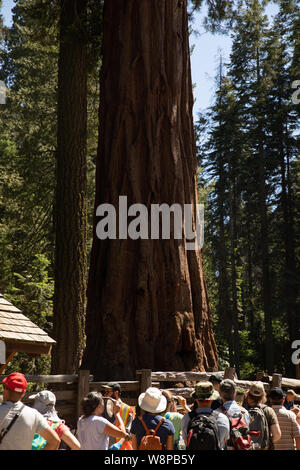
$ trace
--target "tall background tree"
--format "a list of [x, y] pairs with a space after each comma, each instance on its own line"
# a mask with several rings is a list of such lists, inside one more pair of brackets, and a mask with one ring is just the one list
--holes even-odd
[[[138, 202], [146, 205], [149, 214], [151, 204], [197, 204], [196, 158], [192, 116], [193, 101], [190, 64], [188, 25], [186, 1], [179, 2], [136, 0], [106, 0], [104, 7], [103, 65], [101, 76], [100, 119], [100, 135], [97, 162], [96, 193], [95, 208], [102, 203], [118, 204], [119, 194], [128, 196], [128, 206]], [[217, 365], [217, 352], [212, 330], [212, 321], [206, 286], [203, 274], [201, 253], [197, 251], [186, 251], [184, 240], [133, 240], [129, 239], [99, 240], [95, 232], [97, 220], [95, 220], [88, 288], [86, 328], [87, 342], [83, 363], [98, 378], [118, 378], [133, 377], [136, 370], [142, 367], [167, 370], [173, 368], [178, 370], [197, 369], [203, 370]]]

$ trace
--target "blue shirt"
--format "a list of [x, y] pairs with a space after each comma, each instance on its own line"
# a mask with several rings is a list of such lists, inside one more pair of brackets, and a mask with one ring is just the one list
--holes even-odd
[[[165, 448], [168, 436], [175, 434], [175, 429], [172, 423], [167, 419], [165, 419], [164, 423], [162, 423], [158, 430], [156, 435], [160, 438], [163, 448]], [[133, 420], [131, 429], [131, 433], [135, 435], [137, 440], [137, 445], [138, 447], [142, 438], [146, 433], [146, 432], [139, 418], [138, 417]], [[152, 415], [146, 412], [142, 417], [148, 429], [155, 429], [157, 425], [162, 418], [162, 415]]]
[[[218, 411], [217, 416], [217, 424], [219, 432], [219, 446], [222, 450], [225, 444], [229, 438], [230, 432], [230, 426], [229, 419], [222, 413]], [[186, 443], [188, 437], [187, 434], [188, 426], [190, 422], [190, 418], [189, 413], [186, 413], [183, 418], [181, 423], [182, 437]], [[213, 410], [210, 408], [204, 407], [202, 408], [197, 408], [196, 410], [197, 414], [204, 414], [208, 415], [212, 413]]]
[[283, 402], [283, 406], [288, 410], [292, 410], [290, 409], [294, 407], [294, 401], [292, 401], [288, 402], [285, 398], [284, 404]]
[[[232, 417], [239, 417], [242, 410], [243, 412], [244, 410], [244, 417], [247, 424], [249, 427], [250, 421], [250, 417], [248, 411], [244, 408], [239, 405], [234, 401], [228, 401], [223, 404], [224, 407], [229, 413]], [[223, 413], [225, 412], [221, 409], [223, 408], [218, 408], [216, 411]]]

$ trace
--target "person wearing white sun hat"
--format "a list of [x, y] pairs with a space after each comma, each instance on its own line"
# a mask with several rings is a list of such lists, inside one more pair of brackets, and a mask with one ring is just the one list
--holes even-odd
[[160, 390], [154, 387], [150, 387], [138, 397], [138, 403], [140, 408], [144, 413], [142, 417], [140, 416], [135, 419], [132, 424], [131, 433], [133, 450], [138, 450], [142, 437], [146, 434], [144, 423], [149, 430], [158, 428], [156, 435], [160, 438], [163, 450], [173, 450], [175, 429], [171, 421], [165, 418], [161, 415], [165, 410], [167, 406], [167, 400]]

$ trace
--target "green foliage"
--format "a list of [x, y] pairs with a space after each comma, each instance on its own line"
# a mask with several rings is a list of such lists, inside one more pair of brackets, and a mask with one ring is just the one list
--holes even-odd
[[[3, 261], [0, 266], [0, 292], [4, 294], [38, 325], [51, 335], [55, 232], [54, 219], [57, 131], [57, 86], [59, 43], [59, 2], [43, 0], [17, 0], [13, 12], [13, 23], [11, 28], [3, 30], [4, 41], [0, 45], [0, 80], [4, 80], [8, 89], [8, 98], [5, 106], [0, 106], [0, 249]], [[102, 5], [94, 0], [89, 0], [87, 20], [88, 24], [88, 35], [87, 40], [89, 68], [88, 85], [88, 131], [87, 136], [88, 198], [89, 235], [88, 242], [88, 251], [91, 247], [94, 194], [95, 165], [98, 137], [99, 74], [101, 62], [100, 48], [102, 37]], [[49, 373], [49, 356], [29, 360], [27, 355], [17, 354], [9, 367], [17, 367], [30, 373]]]
[[[50, 262], [43, 254], [36, 254], [32, 263], [22, 274], [15, 272], [15, 281], [7, 292], [4, 293], [5, 297], [21, 310], [23, 314], [49, 334], [51, 334], [52, 324], [52, 300], [54, 289], [54, 284], [53, 279], [49, 278], [48, 271]], [[7, 368], [6, 373], [16, 370], [21, 370], [25, 373], [30, 374], [50, 373], [50, 356], [44, 355], [37, 358], [31, 358], [25, 354], [17, 353]]]
[[[245, 378], [253, 378], [257, 370], [266, 368], [265, 355], [265, 346], [267, 339], [271, 342], [274, 353], [273, 357], [275, 369], [287, 375], [293, 373], [290, 357], [290, 345], [295, 329], [299, 297], [297, 283], [299, 267], [299, 243], [299, 225], [297, 225], [299, 193], [299, 117], [291, 100], [290, 86], [294, 72], [295, 61], [298, 51], [296, 46], [298, 37], [294, 30], [298, 20], [295, 2], [283, 2], [271, 28], [265, 16], [262, 2], [253, 1], [241, 4], [233, 34], [233, 46], [229, 64], [225, 68], [221, 59], [216, 81], [216, 94], [214, 106], [205, 114], [200, 115], [196, 130], [201, 202], [205, 200], [205, 243], [203, 251], [205, 275], [208, 281], [208, 288], [213, 315], [214, 329], [221, 360], [225, 357], [231, 365], [240, 368], [240, 375]], [[266, 288], [262, 260], [267, 256], [270, 292], [268, 308], [272, 314], [271, 333], [267, 329], [264, 293]], [[268, 243], [262, 244], [262, 214], [265, 206]], [[264, 198], [259, 183], [262, 160], [263, 166]]]

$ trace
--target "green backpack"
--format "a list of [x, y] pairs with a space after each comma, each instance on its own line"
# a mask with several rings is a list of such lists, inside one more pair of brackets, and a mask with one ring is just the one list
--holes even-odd
[[[47, 443], [47, 441], [40, 435], [36, 433], [33, 438], [32, 445], [32, 450], [42, 450], [45, 446]], [[51, 428], [55, 430], [58, 426], [59, 426], [60, 422], [52, 422], [50, 426], [51, 426]]]

